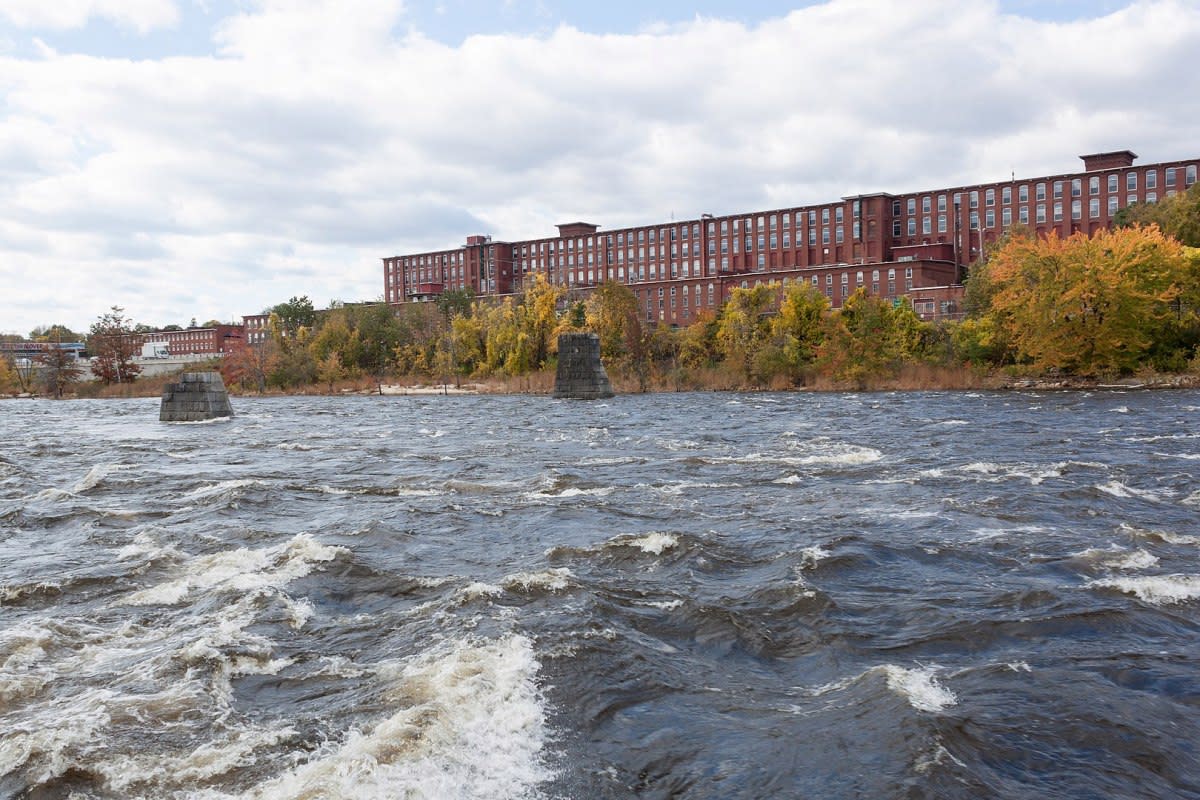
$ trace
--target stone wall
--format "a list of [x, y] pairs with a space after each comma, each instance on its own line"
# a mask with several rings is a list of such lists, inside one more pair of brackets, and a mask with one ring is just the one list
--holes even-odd
[[160, 408], [160, 421], [175, 422], [202, 421], [233, 416], [233, 411], [220, 374], [216, 372], [194, 372], [181, 374], [179, 382], [169, 384], [164, 388]]
[[581, 399], [609, 398], [614, 394], [607, 374], [601, 362], [599, 336], [591, 333], [565, 333], [560, 335], [558, 345], [558, 361], [553, 397], [558, 398]]

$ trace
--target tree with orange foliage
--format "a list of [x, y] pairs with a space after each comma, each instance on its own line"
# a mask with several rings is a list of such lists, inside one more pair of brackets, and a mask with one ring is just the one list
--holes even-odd
[[1099, 231], [1092, 239], [1080, 232], [1064, 240], [1055, 236], [1039, 239], [1015, 237], [989, 256], [988, 273], [994, 289], [989, 313], [1007, 336], [1019, 360], [1041, 370], [1057, 370], [1084, 375], [1129, 373], [1146, 364], [1155, 348], [1175, 336], [1183, 314], [1177, 301], [1183, 294], [1194, 294], [1194, 271], [1180, 244], [1154, 227]]

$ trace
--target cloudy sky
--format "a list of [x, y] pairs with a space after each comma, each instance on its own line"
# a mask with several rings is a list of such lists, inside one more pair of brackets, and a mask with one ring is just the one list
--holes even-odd
[[149, 325], [236, 318], [303, 293], [322, 308], [333, 300], [372, 300], [382, 296], [381, 256], [457, 245], [473, 232], [511, 239], [550, 235], [554, 223], [582, 219], [610, 227], [822, 201], [861, 191], [901, 191], [1075, 170], [1081, 153], [1130, 147], [1146, 162], [1200, 156], [1200, 1], [1133, 2], [1026, 0], [832, 0], [828, 2], [625, 0], [0, 0], [0, 332], [27, 333], [33, 326], [60, 322], [82, 330], [114, 303]]

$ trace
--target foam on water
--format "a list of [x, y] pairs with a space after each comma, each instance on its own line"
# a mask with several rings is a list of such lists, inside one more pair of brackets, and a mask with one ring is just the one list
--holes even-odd
[[635, 488], [650, 488], [662, 494], [674, 496], [680, 496], [696, 490], [732, 488], [740, 488], [743, 484], [728, 482], [709, 482], [687, 481], [679, 481], [672, 483], [657, 485], [638, 484]]
[[129, 469], [129, 465], [108, 463], [94, 465], [70, 490], [74, 494], [85, 492], [99, 485], [109, 476], [120, 470]]
[[649, 554], [660, 555], [665, 551], [677, 546], [679, 541], [677, 537], [673, 534], [662, 532], [651, 532], [638, 536], [620, 536], [606, 542], [605, 547], [632, 547]]
[[[819, 437], [814, 439], [802, 439], [790, 438], [785, 441], [788, 455], [774, 451], [766, 452], [759, 451], [729, 456], [698, 456], [693, 459], [700, 463], [716, 465], [729, 464], [743, 464], [747, 465], [770, 464], [790, 466], [815, 466], [850, 467], [873, 463], [883, 459], [883, 453], [876, 448], [832, 440], [825, 437]], [[796, 450], [799, 454], [791, 455]]]
[[940, 667], [932, 665], [907, 668], [892, 664], [884, 664], [872, 667], [850, 678], [821, 686], [809, 691], [810, 695], [819, 696], [842, 691], [866, 679], [883, 677], [888, 689], [904, 698], [914, 709], [927, 712], [938, 712], [957, 704], [957, 697], [934, 679]]
[[638, 459], [626, 456], [620, 456], [618, 457], [600, 457], [584, 458], [579, 461], [580, 466], [615, 466], [638, 463]]
[[802, 466], [813, 465], [848, 466], [854, 466], [873, 463], [880, 460], [883, 456], [881, 452], [872, 448], [857, 448], [840, 453], [817, 454], [795, 458], [786, 458], [780, 459], [783, 463]]
[[36, 501], [57, 501], [69, 499], [78, 497], [73, 493], [66, 490], [51, 487], [39, 491], [32, 499]]
[[164, 559], [184, 559], [186, 555], [171, 545], [162, 545], [150, 531], [142, 531], [135, 535], [132, 541], [118, 549], [116, 553], [116, 558], [121, 561], [139, 560], [148, 562]]
[[197, 798], [239, 797], [248, 800], [282, 800], [286, 798], [324, 798], [328, 800], [422, 799], [501, 800], [526, 797], [552, 774], [544, 763], [545, 713], [536, 680], [539, 667], [530, 641], [521, 635], [512, 635], [494, 642], [456, 642], [405, 662], [379, 664], [375, 676], [387, 685], [383, 699], [393, 708], [391, 715], [319, 749], [315, 756], [293, 769], [237, 795], [199, 792]]
[[192, 786], [225, 774], [234, 769], [254, 763], [256, 751], [276, 746], [293, 738], [296, 734], [295, 729], [287, 726], [271, 730], [260, 730], [249, 728], [235, 729], [217, 740], [206, 742], [192, 750], [182, 753], [143, 755], [120, 754], [98, 761], [95, 768], [104, 778], [108, 788], [128, 797], [139, 786], [144, 793], [148, 787], [155, 787], [152, 795], [172, 786]]
[[567, 568], [553, 568], [536, 572], [521, 572], [506, 576], [501, 581], [502, 586], [511, 591], [519, 590], [524, 591], [539, 590], [558, 592], [567, 589], [574, 574]]
[[589, 496], [596, 497], [604, 497], [615, 491], [615, 487], [599, 487], [586, 489], [577, 487], [567, 487], [558, 492], [542, 491], [527, 493], [526, 498], [533, 500], [564, 499]]
[[1089, 581], [1085, 586], [1095, 588], [1107, 588], [1134, 595], [1143, 601], [1155, 605], [1166, 605], [1184, 602], [1200, 597], [1200, 576], [1176, 574], [1171, 575], [1114, 577]]
[[458, 591], [459, 598], [463, 601], [468, 601], [477, 599], [498, 597], [504, 593], [504, 589], [496, 585], [483, 582], [472, 582]]
[[821, 561], [830, 557], [833, 554], [819, 545], [806, 546], [800, 550], [800, 559], [799, 569], [809, 569], [813, 568]]
[[255, 479], [234, 479], [214, 483], [198, 487], [185, 494], [183, 498], [190, 501], [203, 500], [237, 493], [241, 489], [252, 487], [267, 487], [271, 485], [266, 481]]
[[775, 461], [779, 463], [795, 466], [857, 466], [877, 462], [883, 458], [883, 453], [876, 448], [840, 442], [817, 439], [811, 442], [799, 442], [794, 446], [810, 452], [797, 456], [789, 456], [775, 457], [770, 455], [756, 454], [746, 457], [751, 460]]
[[966, 764], [951, 753], [942, 743], [937, 743], [932, 752], [924, 754], [915, 761], [914, 770], [918, 773], [924, 774], [949, 762], [961, 768], [967, 768]]
[[1103, 484], [1099, 484], [1094, 487], [1100, 491], [1115, 497], [1124, 499], [1135, 498], [1155, 502], [1162, 502], [1165, 498], [1159, 493], [1129, 486], [1119, 481], [1113, 480]]
[[999, 464], [991, 462], [972, 462], [959, 468], [960, 472], [989, 476], [983, 479], [997, 482], [1012, 479], [1025, 479], [1035, 486], [1039, 485], [1047, 479], [1062, 477], [1064, 469], [1068, 466], [1066, 462], [1044, 465], [1026, 463], [1006, 464]]
[[332, 561], [338, 554], [348, 552], [343, 548], [319, 544], [310, 534], [298, 534], [282, 544], [260, 549], [240, 548], [208, 555], [195, 556], [178, 567], [182, 574], [171, 580], [130, 593], [122, 602], [128, 605], [172, 605], [182, 602], [195, 590], [217, 590], [242, 593], [268, 587], [279, 587], [308, 574], [320, 563]]
[[1114, 544], [1108, 548], [1090, 548], [1074, 554], [1073, 558], [1092, 563], [1109, 569], [1122, 570], [1129, 570], [1146, 569], [1152, 567], [1158, 563], [1158, 557], [1141, 548], [1131, 551]]
[[1163, 434], [1127, 437], [1125, 441], [1135, 443], [1149, 443], [1167, 440], [1183, 440], [1200, 438], [1200, 433], [1174, 433], [1170, 434]]
[[929, 712], [938, 712], [957, 703], [957, 697], [950, 691], [938, 683], [935, 679], [937, 668], [932, 666], [911, 669], [889, 664], [876, 669], [881, 669], [885, 675], [889, 689], [901, 695], [916, 709]]
[[1200, 537], [1175, 533], [1171, 531], [1142, 529], [1126, 524], [1121, 524], [1120, 529], [1134, 536], [1144, 538], [1156, 538], [1168, 544], [1185, 545], [1195, 545], [1200, 544]]
[[111, 721], [108, 705], [114, 693], [106, 689], [91, 689], [71, 697], [61, 699], [54, 704], [57, 714], [46, 714], [35, 720], [30, 720], [19, 729], [11, 729], [0, 741], [0, 776], [6, 775], [27, 764], [34, 762], [31, 778], [36, 783], [47, 782], [63, 774], [74, 765], [72, 753], [89, 744], [103, 739], [103, 732]]
[[395, 489], [394, 495], [404, 497], [429, 497], [442, 496], [447, 493], [441, 490], [426, 488], [419, 488], [400, 486]]

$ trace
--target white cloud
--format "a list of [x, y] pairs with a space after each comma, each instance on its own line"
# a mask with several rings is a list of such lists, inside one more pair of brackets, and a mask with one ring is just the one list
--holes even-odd
[[13, 25], [23, 28], [75, 29], [84, 27], [92, 17], [105, 18], [120, 26], [127, 27], [143, 34], [155, 29], [174, 26], [179, 20], [179, 12], [173, 0], [5, 0], [0, 6], [0, 17], [6, 18]]
[[21, 331], [56, 320], [82, 326], [115, 302], [145, 321], [164, 323], [251, 312], [299, 293], [318, 301], [368, 299], [382, 293], [380, 256], [455, 245], [472, 232], [515, 238], [549, 235], [555, 222], [583, 217], [606, 227], [827, 200], [858, 191], [907, 191], [996, 178], [1073, 170], [1081, 152], [1130, 147], [1150, 160], [1198, 155], [1193, 134], [1200, 122], [1200, 79], [1190, 65], [1200, 40], [1200, 8], [1177, 0], [1137, 3], [1108, 17], [1063, 24], [1002, 15], [991, 3], [915, 0], [902, 6], [837, 0], [753, 27], [706, 18], [628, 35], [591, 35], [564, 26], [544, 36], [471, 36], [455, 48], [406, 32], [402, 3], [265, 1], [217, 26], [215, 57], [132, 61], [52, 54], [34, 59], [0, 58], [0, 296], [31, 298], [0, 313], [0, 329]]

